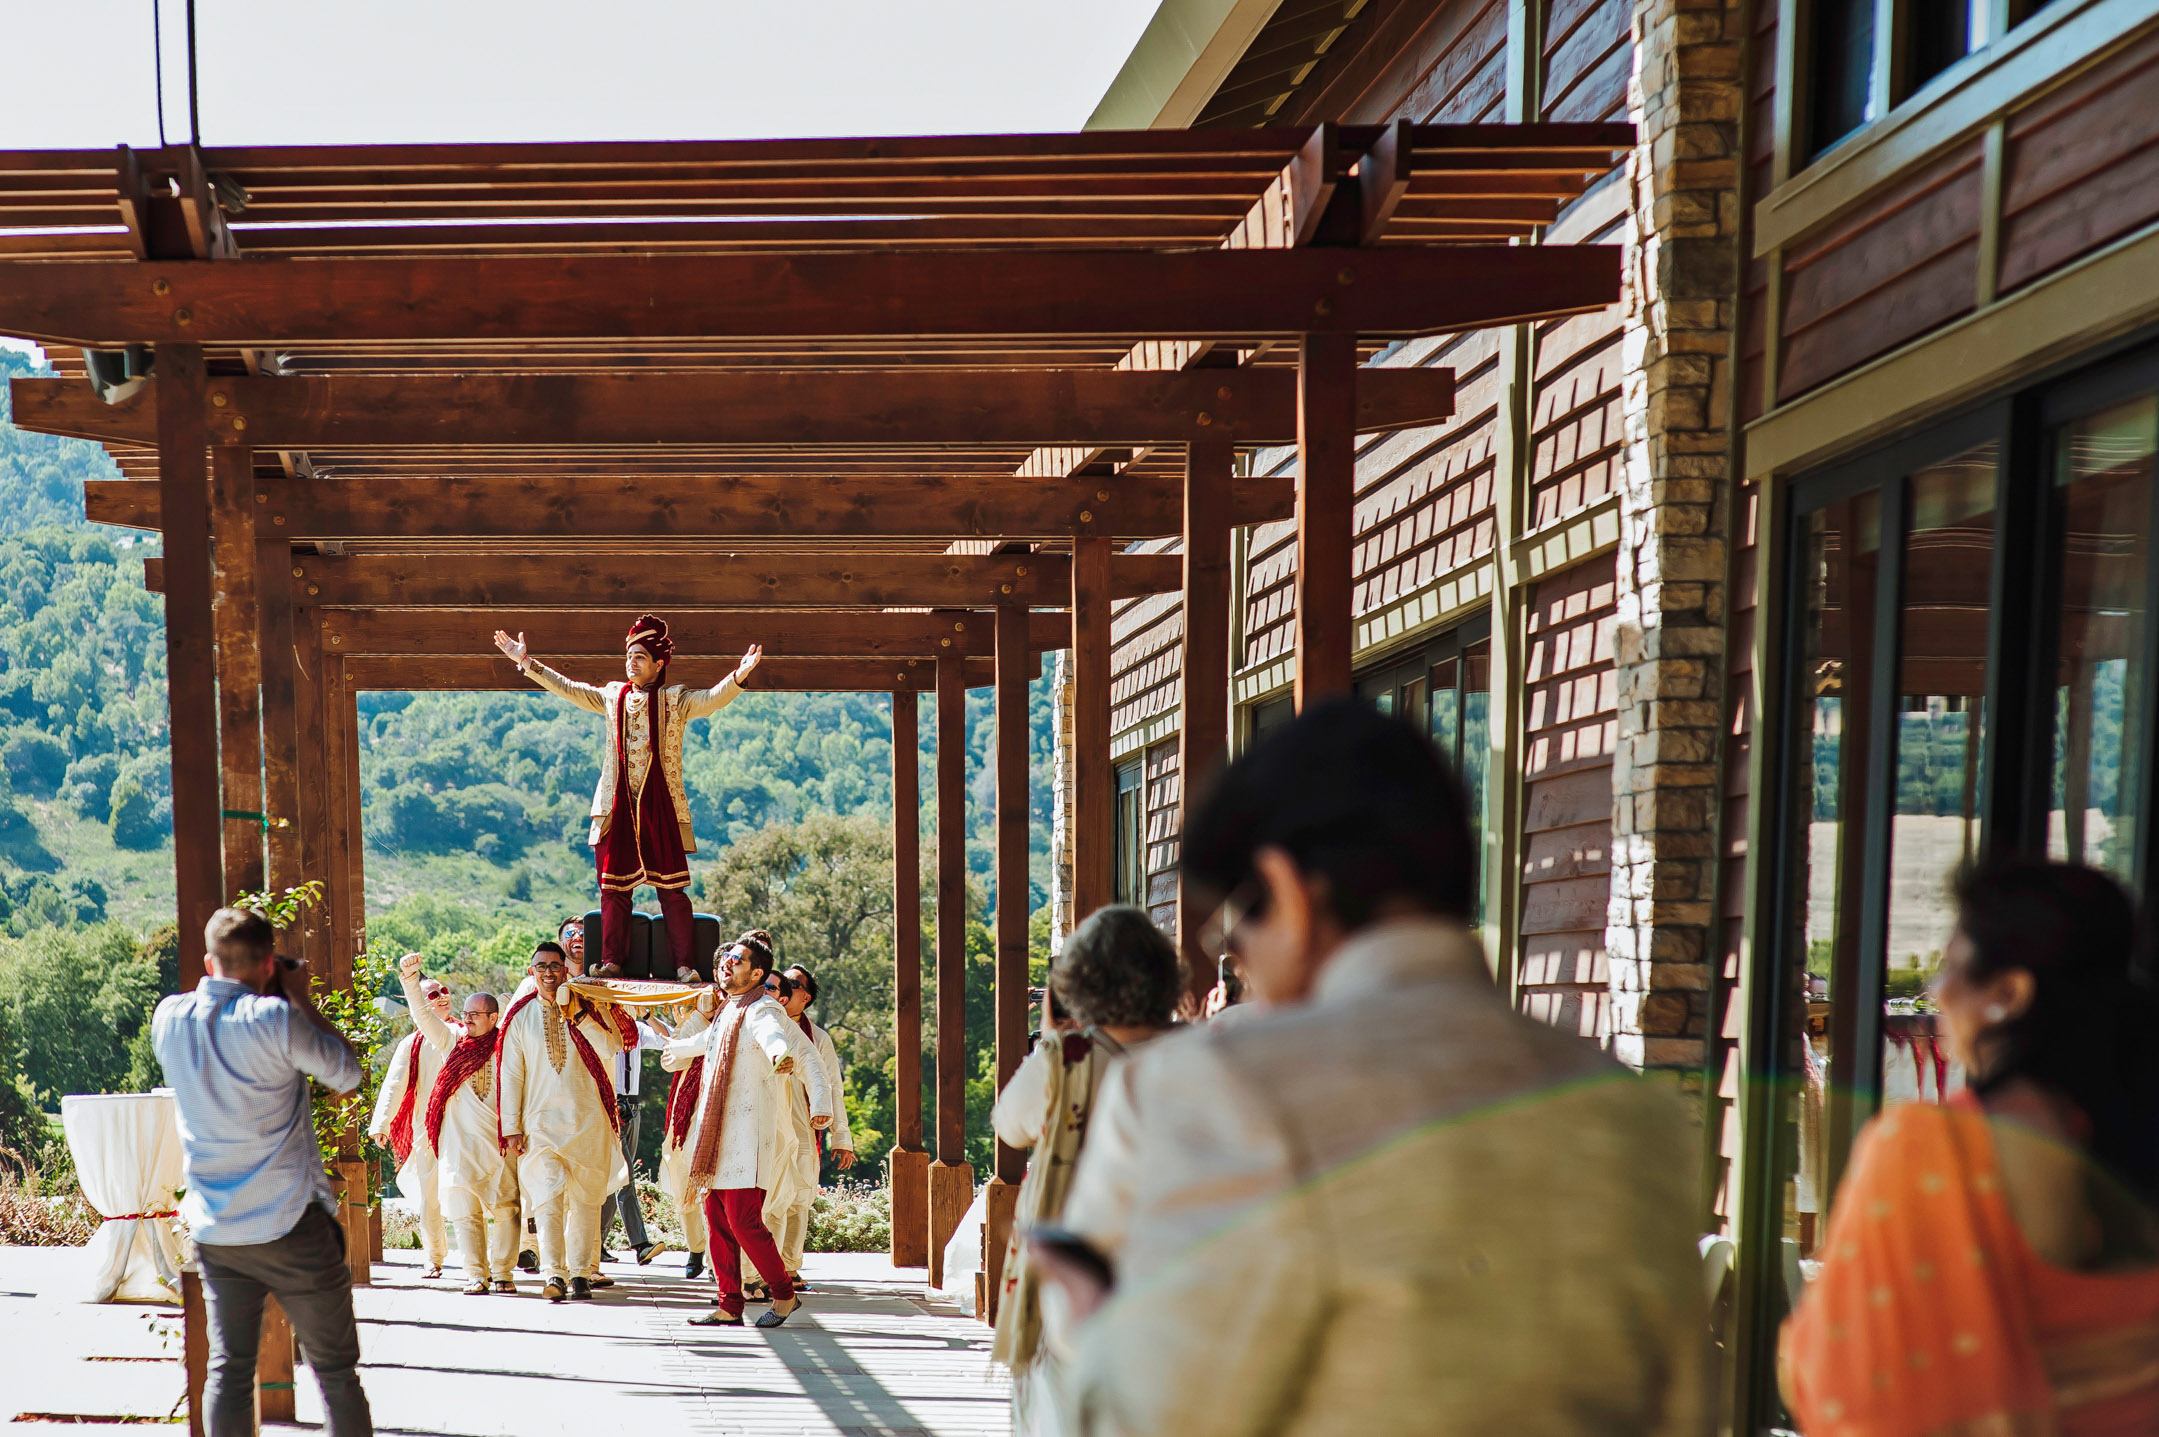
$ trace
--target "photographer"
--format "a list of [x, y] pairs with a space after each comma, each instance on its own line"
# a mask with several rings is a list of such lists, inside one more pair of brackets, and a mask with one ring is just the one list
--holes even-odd
[[186, 1190], [181, 1209], [197, 1245], [208, 1314], [210, 1357], [204, 1404], [208, 1437], [245, 1437], [255, 1430], [255, 1376], [265, 1295], [276, 1295], [319, 1383], [330, 1437], [366, 1437], [372, 1430], [368, 1404], [356, 1373], [360, 1353], [343, 1232], [313, 1126], [309, 1079], [319, 1081], [343, 1100], [358, 1088], [363, 1072], [351, 1044], [313, 1005], [306, 966], [274, 955], [274, 930], [260, 914], [225, 907], [205, 927], [207, 974], [194, 991], [166, 997], [153, 1017], [153, 1047], [176, 1099]]

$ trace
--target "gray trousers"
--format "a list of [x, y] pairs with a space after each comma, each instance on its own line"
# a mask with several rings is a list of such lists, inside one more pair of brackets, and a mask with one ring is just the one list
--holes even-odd
[[265, 1295], [276, 1295], [321, 1390], [329, 1437], [372, 1437], [371, 1411], [356, 1372], [360, 1354], [343, 1230], [318, 1206], [311, 1204], [298, 1224], [283, 1237], [257, 1245], [198, 1244], [208, 1320], [209, 1366], [204, 1397], [206, 1437], [252, 1437], [256, 1431], [255, 1384]]
[[646, 1246], [649, 1240], [635, 1183], [636, 1154], [641, 1123], [641, 1114], [636, 1096], [617, 1095], [622, 1150], [631, 1174], [630, 1181], [616, 1194], [610, 1196], [601, 1208], [601, 1238], [603, 1245], [609, 1221], [619, 1215], [628, 1244], [634, 1249]]

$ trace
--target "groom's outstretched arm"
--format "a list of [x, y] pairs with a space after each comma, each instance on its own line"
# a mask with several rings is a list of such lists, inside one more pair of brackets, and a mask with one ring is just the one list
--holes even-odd
[[749, 675], [754, 671], [762, 657], [762, 645], [752, 645], [744, 654], [736, 670], [710, 689], [691, 689], [684, 694], [684, 712], [688, 718], [702, 717], [722, 708], [741, 692]]
[[606, 693], [603, 688], [572, 679], [555, 671], [533, 658], [521, 632], [514, 638], [499, 629], [493, 637], [497, 647], [516, 664], [523, 675], [569, 703], [602, 715], [608, 712]]

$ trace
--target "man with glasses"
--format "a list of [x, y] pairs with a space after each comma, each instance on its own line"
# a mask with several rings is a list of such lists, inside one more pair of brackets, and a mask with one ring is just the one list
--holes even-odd
[[[829, 1147], [835, 1167], [844, 1172], [854, 1164], [855, 1156], [844, 1103], [844, 1071], [830, 1033], [807, 1018], [807, 1009], [818, 999], [818, 982], [803, 965], [793, 964], [782, 975], [790, 990], [781, 998], [787, 1014], [815, 1047], [833, 1097], [835, 1109], [830, 1127], [817, 1131], [797, 1153], [798, 1182], [793, 1205], [781, 1224], [779, 1245], [798, 1292], [808, 1290], [799, 1273], [805, 1253], [809, 1220], [821, 1184], [823, 1155]], [[790, 1079], [796, 1103], [806, 1100], [806, 1085], [799, 1079]]]
[[407, 991], [407, 1003], [416, 1020], [415, 1032], [395, 1046], [368, 1127], [369, 1136], [393, 1154], [399, 1193], [419, 1201], [421, 1237], [425, 1261], [424, 1279], [440, 1278], [447, 1253], [447, 1240], [438, 1191], [436, 1152], [419, 1120], [440, 1070], [442, 1051], [423, 1036], [417, 1025], [417, 1015], [424, 1010], [442, 1024], [448, 1024], [452, 1013], [450, 989], [435, 979], [424, 979], [415, 993]]
[[778, 1327], [800, 1305], [765, 1218], [767, 1193], [785, 1177], [788, 1158], [780, 1125], [787, 1117], [785, 1075], [799, 1070], [808, 1080], [811, 1127], [818, 1130], [830, 1124], [834, 1101], [815, 1050], [764, 987], [775, 961], [768, 938], [753, 932], [736, 941], [722, 956], [718, 980], [663, 1053], [663, 1065], [671, 1072], [699, 1067], [695, 1103], [685, 1122], [684, 1142], [689, 1153], [688, 1192], [703, 1194], [719, 1300], [713, 1313], [689, 1320], [697, 1326], [742, 1326], [744, 1301], [741, 1272], [745, 1254], [769, 1288], [773, 1308], [757, 1321], [760, 1327]]
[[550, 1301], [589, 1300], [600, 1253], [599, 1216], [605, 1199], [627, 1180], [608, 1065], [634, 1035], [624, 1009], [613, 1020], [571, 990], [565, 950], [551, 940], [537, 946], [528, 970], [535, 987], [515, 1000], [503, 1019], [496, 1060], [501, 1134], [505, 1151], [515, 1163], [523, 1208], [536, 1224], [544, 1294]]
[[466, 1295], [516, 1292], [513, 1276], [520, 1226], [516, 1178], [498, 1139], [493, 1065], [499, 1038], [499, 1003], [491, 993], [475, 992], [464, 1001], [462, 1028], [447, 1023], [434, 1005], [412, 1001], [424, 991], [420, 954], [407, 954], [400, 964], [400, 979], [414, 1015], [418, 1035], [436, 1056], [437, 1075], [430, 1084], [417, 1125], [437, 1158], [435, 1174], [444, 1213], [454, 1225], [467, 1280]]

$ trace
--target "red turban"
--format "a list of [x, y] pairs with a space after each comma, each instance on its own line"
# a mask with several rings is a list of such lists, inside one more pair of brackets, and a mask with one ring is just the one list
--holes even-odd
[[670, 662], [674, 646], [670, 637], [667, 622], [655, 616], [646, 614], [638, 617], [630, 628], [625, 640], [625, 651], [638, 646], [643, 646], [657, 663], [664, 665]]

